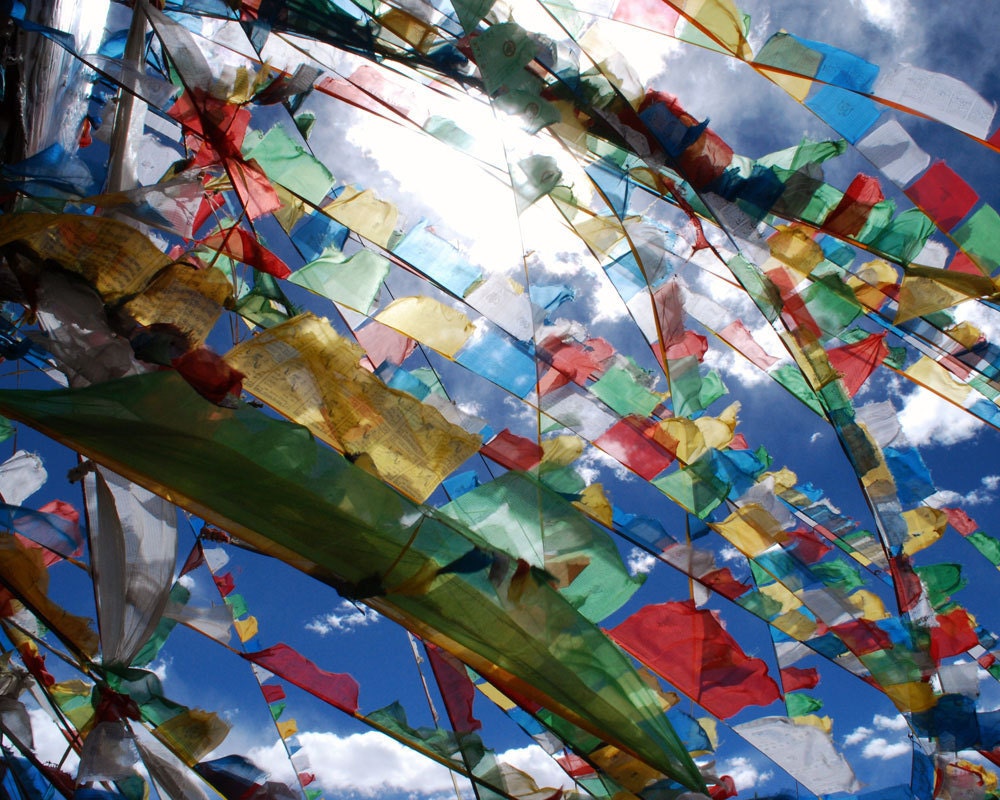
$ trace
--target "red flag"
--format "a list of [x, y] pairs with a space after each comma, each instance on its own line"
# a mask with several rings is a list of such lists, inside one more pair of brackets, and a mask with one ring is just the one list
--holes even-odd
[[769, 675], [764, 661], [746, 655], [735, 640], [725, 631], [714, 612], [696, 609], [690, 600], [647, 606], [607, 633], [614, 641], [682, 692], [716, 716], [727, 719], [749, 705], [767, 705], [781, 697], [777, 685]]
[[352, 714], [356, 713], [358, 705], [359, 684], [351, 675], [327, 672], [287, 645], [280, 643], [261, 651], [243, 654], [242, 656], [335, 707]]
[[885, 340], [885, 332], [871, 335], [857, 342], [832, 349], [827, 353], [831, 366], [841, 374], [849, 396], [854, 397], [871, 374], [884, 360], [889, 353]]
[[266, 701], [269, 705], [286, 698], [286, 694], [282, 686], [277, 684], [270, 684], [266, 685], [262, 685], [261, 688]]
[[863, 619], [856, 619], [845, 623], [831, 626], [830, 630], [839, 636], [852, 653], [859, 656], [891, 648], [892, 642], [888, 634], [871, 621]]
[[195, 89], [186, 92], [178, 98], [168, 113], [185, 128], [187, 146], [194, 156], [191, 166], [198, 168], [221, 163], [251, 220], [281, 208], [281, 202], [269, 180], [255, 161], [246, 162], [243, 158], [241, 148], [251, 116], [250, 111], [242, 106], [215, 98], [203, 90]]
[[937, 161], [918, 178], [904, 193], [944, 230], [952, 230], [975, 205], [979, 198], [975, 190], [943, 161]]
[[594, 444], [646, 480], [650, 480], [668, 467], [675, 459], [674, 454], [663, 447], [651, 438], [654, 433], [659, 433], [659, 429], [655, 422], [635, 416], [623, 418], [595, 440]]
[[549, 336], [538, 346], [539, 360], [549, 363], [553, 366], [539, 379], [539, 395], [543, 395], [565, 385], [571, 381], [583, 386], [590, 378], [595, 378], [604, 372], [604, 362], [614, 354], [614, 349], [606, 340], [598, 338], [589, 339], [582, 343], [573, 341], [567, 342], [555, 336]]
[[182, 576], [187, 574], [206, 562], [203, 550], [200, 542], [196, 542], [179, 573]]
[[716, 593], [733, 600], [749, 591], [751, 587], [737, 580], [732, 574], [728, 567], [723, 567], [706, 573], [698, 578], [699, 582]]
[[232, 574], [228, 572], [221, 575], [213, 576], [216, 585], [221, 595], [225, 597], [232, 593], [235, 589], [235, 583]]
[[534, 441], [512, 433], [508, 429], [504, 429], [498, 434], [486, 445], [481, 448], [481, 454], [490, 458], [505, 468], [526, 471], [531, 469], [541, 461], [543, 454], [542, 448]]
[[473, 703], [476, 692], [473, 684], [463, 664], [451, 654], [430, 643], [426, 645], [430, 663], [442, 695], [453, 729], [460, 733], [479, 730], [483, 724], [473, 716]]
[[797, 691], [803, 689], [810, 689], [816, 687], [819, 681], [820, 677], [817, 670], [814, 668], [785, 667], [780, 670], [781, 679], [783, 688], [786, 693]]
[[970, 517], [964, 510], [957, 508], [945, 508], [940, 509], [946, 513], [949, 524], [959, 533], [965, 537], [980, 529], [978, 523]]
[[895, 588], [896, 597], [901, 611], [908, 611], [914, 608], [923, 594], [923, 587], [908, 558], [901, 554], [890, 558], [889, 564]]
[[237, 226], [232, 226], [210, 235], [201, 241], [201, 244], [218, 251], [220, 253], [280, 279], [288, 278], [292, 271], [283, 261], [262, 245], [250, 231]]
[[242, 390], [243, 374], [233, 368], [217, 354], [202, 345], [173, 360], [172, 364], [181, 376], [200, 394], [212, 403], [219, 404], [230, 395], [238, 397]]
[[568, 775], [573, 778], [588, 777], [595, 775], [596, 771], [594, 767], [582, 758], [572, 753], [567, 754], [555, 757], [557, 762]]
[[823, 230], [839, 236], [855, 236], [862, 230], [874, 206], [885, 199], [878, 180], [873, 177], [859, 174], [853, 180], [836, 208], [828, 215], [823, 223]]
[[960, 607], [955, 609], [947, 614], [937, 616], [938, 626], [930, 629], [931, 638], [930, 649], [930, 655], [937, 663], [942, 659], [963, 654], [979, 643], [972, 621], [965, 609]]
[[785, 533], [794, 542], [793, 551], [796, 557], [801, 561], [807, 564], [812, 564], [817, 562], [833, 548], [809, 530], [793, 530]]

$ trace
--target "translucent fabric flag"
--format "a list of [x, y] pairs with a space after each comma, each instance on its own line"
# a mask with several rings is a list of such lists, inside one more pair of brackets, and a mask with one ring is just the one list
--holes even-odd
[[0, 224], [0, 241], [4, 244], [15, 241], [22, 242], [41, 258], [57, 261], [65, 268], [81, 276], [108, 302], [120, 300], [140, 292], [160, 270], [169, 265], [170, 259], [145, 236], [130, 226], [116, 220], [78, 215], [6, 214]]
[[[377, 606], [422, 628], [432, 619], [448, 628], [447, 636], [426, 628], [426, 634], [436, 642], [460, 650], [468, 663], [483, 674], [518, 677], [543, 704], [626, 746], [659, 771], [700, 790], [705, 784], [666, 721], [659, 716], [658, 703], [619, 650], [549, 587], [528, 575], [512, 584], [513, 573], [501, 576], [506, 588], [503, 602], [483, 575], [469, 580], [453, 574], [434, 581], [435, 563], [444, 564], [467, 551], [469, 541], [453, 528], [424, 517], [418, 526], [403, 519], [415, 506], [351, 464], [312, 445], [306, 431], [245, 409], [227, 412], [203, 401], [174, 376], [164, 373], [89, 392], [112, 391], [116, 401], [106, 396], [101, 403], [128, 403], [129, 413], [106, 416], [102, 425], [77, 428], [74, 394], [42, 393], [24, 405], [25, 393], [0, 395], [0, 407], [19, 417], [45, 418], [47, 427], [85, 451], [115, 465], [117, 471], [141, 472], [152, 485], [183, 487], [179, 501], [205, 509], [218, 507], [224, 496], [216, 479], [223, 474], [240, 474], [242, 479], [272, 486], [278, 474], [293, 496], [280, 509], [261, 493], [248, 493], [226, 506], [225, 516], [212, 512], [213, 521], [252, 539], [273, 553], [298, 552], [336, 585], [357, 595], [375, 570], [383, 576], [392, 599]], [[184, 434], [189, 450], [183, 467], [165, 462], [158, 444], [142, 435], [165, 424]], [[368, 499], [358, 506], [377, 511], [378, 519], [362, 520], [341, 504], [351, 496]], [[559, 634], [554, 641], [541, 641], [533, 636], [539, 612]], [[315, 530], [322, 528], [334, 534], [333, 522], [339, 525], [335, 543], [315, 549]], [[311, 458], [289, 462], [284, 454], [304, 446], [312, 449]], [[311, 476], [326, 473], [322, 482], [306, 481], [298, 470], [307, 462]], [[513, 661], [509, 655], [511, 641], [517, 641], [521, 658]], [[206, 471], [200, 476], [190, 472], [196, 467]], [[610, 691], [616, 701], [605, 702]], [[133, 423], [122, 429], [123, 418]], [[154, 397], [152, 408], [142, 406]], [[150, 414], [144, 422], [136, 414]]]
[[428, 646], [427, 652], [435, 677], [441, 690], [451, 723], [456, 732], [476, 731], [482, 727], [482, 723], [474, 716], [473, 703], [475, 692], [474, 685], [468, 675], [464, 665], [448, 653], [434, 646]]
[[39, 455], [20, 449], [0, 465], [0, 494], [8, 504], [19, 506], [43, 486], [48, 478], [48, 474]]
[[[13, 446], [45, 455], [50, 484], [7, 506], [2, 645], [35, 679], [34, 696], [88, 752], [83, 777], [119, 773], [118, 787], [77, 788], [27, 754], [6, 756], [6, 793], [153, 796], [344, 794], [325, 768], [308, 766], [309, 726], [269, 690], [261, 715], [298, 786], [284, 786], [241, 759], [204, 767], [210, 790], [188, 768], [225, 733], [221, 717], [173, 703], [150, 668], [209, 662], [220, 645], [265, 652], [268, 626], [311, 601], [365, 605], [446, 652], [461, 730], [473, 727], [465, 670], [475, 670], [513, 721], [580, 782], [562, 790], [500, 765], [485, 749], [500, 730], [481, 712], [483, 740], [411, 725], [399, 704], [362, 717], [355, 699], [338, 705], [344, 726], [366, 726], [474, 781], [481, 797], [662, 796], [687, 790], [715, 797], [860, 791], [831, 737], [846, 704], [880, 715], [907, 714], [920, 748], [879, 729], [897, 760], [876, 771], [856, 736], [844, 740], [868, 800], [987, 798], [996, 778], [947, 749], [977, 748], [989, 762], [1000, 739], [987, 682], [1000, 676], [990, 587], [1000, 560], [989, 458], [1000, 425], [997, 206], [994, 52], [980, 45], [996, 19], [983, 0], [956, 14], [894, 19], [877, 9], [719, 0], [548, 0], [242, 4], [195, 2], [90, 5], [14, 3], [5, 40], [4, 212], [0, 217], [0, 406], [16, 416]], [[113, 545], [130, 534], [123, 510], [139, 485], [185, 508], [199, 542], [176, 584], [162, 558], [144, 582], [148, 551]], [[594, 625], [628, 625], [645, 613], [641, 584], [683, 636], [633, 636], [670, 680], [741, 724], [735, 734], [676, 710], [677, 698]], [[345, 634], [328, 618], [301, 633], [344, 657], [343, 669], [377, 684], [398, 666], [390, 646], [376, 648], [387, 670], [363, 670], [382, 629]], [[41, 504], [81, 479], [89, 486], [91, 554], [80, 555], [67, 508]], [[282, 583], [294, 605], [253, 600], [274, 578], [273, 557], [327, 584], [301, 596], [294, 576]], [[213, 683], [234, 720], [250, 719], [237, 672], [267, 672], [238, 658]], [[900, 34], [826, 42], [834, 21]], [[716, 773], [743, 757], [757, 777], [753, 787]], [[207, 563], [222, 602], [210, 607], [197, 599]], [[411, 670], [392, 687], [406, 701], [425, 690]], [[116, 714], [156, 731], [163, 752], [135, 725], [107, 735]], [[23, 732], [23, 708], [13, 699], [8, 721]], [[781, 691], [763, 666], [773, 646]], [[74, 389], [40, 395], [50, 379]], [[258, 551], [226, 568], [230, 553]], [[690, 760], [713, 752], [714, 768]]]
[[559, 495], [521, 474], [510, 472], [492, 481], [482, 485], [441, 507], [442, 513], [463, 523], [471, 532], [477, 544], [496, 549], [554, 575], [559, 592], [588, 619], [599, 622], [620, 608], [642, 584], [642, 579], [630, 577], [614, 544], [598, 526], [583, 518]]
[[749, 705], [768, 705], [779, 698], [778, 687], [768, 674], [767, 665], [761, 660], [747, 657], [710, 611], [695, 609], [692, 604], [675, 602], [646, 607], [608, 632], [616, 642], [694, 701], [718, 717], [729, 718]]
[[766, 754], [811, 791], [818, 795], [842, 791], [857, 792], [860, 786], [852, 770], [841, 754], [837, 752], [829, 735], [814, 726], [797, 724], [792, 720], [782, 717], [765, 717], [754, 721], [734, 726], [734, 730], [755, 747]]
[[46, 625], [72, 644], [79, 651], [89, 656], [97, 654], [98, 636], [90, 627], [88, 620], [68, 612], [48, 597], [49, 573], [45, 566], [41, 549], [24, 546], [11, 534], [5, 534], [0, 537], [0, 573], [3, 577], [4, 588], [0, 593], [0, 602], [5, 616], [12, 615], [11, 601], [13, 597], [26, 604]]
[[299, 268], [289, 277], [290, 281], [341, 304], [364, 313], [370, 310], [375, 301], [384, 279], [389, 271], [389, 262], [385, 257], [368, 250], [362, 250], [351, 256], [329, 252]]
[[841, 374], [848, 395], [852, 397], [856, 395], [866, 380], [883, 361], [888, 353], [884, 335], [875, 334], [857, 342], [827, 351], [831, 367]]
[[444, 478], [479, 448], [479, 438], [446, 421], [436, 409], [386, 386], [359, 365], [363, 352], [335, 334], [326, 322], [308, 314], [275, 327], [231, 351], [226, 360], [243, 374], [245, 387], [273, 407], [310, 428], [319, 437], [352, 456], [369, 460], [372, 470], [411, 496], [424, 500]]
[[89, 517], [91, 521], [90, 543], [95, 579], [103, 660], [108, 665], [128, 665], [153, 633], [166, 607], [173, 581], [177, 544], [177, 509], [173, 504], [100, 467], [95, 467], [95, 471], [84, 479]]
[[228, 277], [218, 268], [194, 269], [186, 264], [174, 264], [159, 272], [142, 293], [128, 301], [123, 307], [139, 324], [173, 326], [185, 336], [189, 346], [197, 346], [205, 341], [232, 295], [232, 286]]
[[380, 199], [370, 190], [359, 191], [351, 187], [346, 187], [337, 196], [335, 200], [323, 207], [323, 213], [369, 240], [383, 247], [388, 247], [390, 239], [394, 231], [398, 212], [392, 204]]
[[296, 685], [328, 703], [349, 713], [354, 713], [358, 707], [359, 686], [356, 680], [349, 675], [330, 673], [320, 668], [286, 644], [278, 644], [261, 651], [244, 654], [244, 657], [261, 667]]
[[246, 137], [241, 145], [244, 158], [254, 159], [271, 180], [288, 188], [314, 206], [320, 205], [334, 185], [334, 178], [327, 168], [289, 135], [281, 126], [275, 126], [265, 134]]
[[386, 326], [427, 345], [444, 355], [452, 357], [462, 348], [473, 334], [474, 328], [467, 316], [461, 312], [444, 305], [430, 297], [407, 297], [395, 301], [377, 315], [376, 320]]

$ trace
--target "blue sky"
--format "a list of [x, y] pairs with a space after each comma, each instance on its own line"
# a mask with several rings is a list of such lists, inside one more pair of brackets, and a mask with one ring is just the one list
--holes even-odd
[[[656, 364], [620, 298], [544, 199], [518, 218], [509, 191], [491, 173], [433, 141], [315, 94], [305, 104], [319, 119], [310, 144], [340, 183], [358, 183], [399, 206], [401, 231], [426, 218], [476, 264], [517, 281], [571, 286], [577, 294], [557, 314], [607, 339], [650, 371]], [[353, 674], [361, 684], [361, 710], [367, 713], [400, 699], [414, 725], [433, 725], [408, 637], [399, 626], [345, 602], [332, 589], [268, 559], [227, 547], [228, 565], [260, 626], [259, 644], [289, 643], [328, 670]], [[756, 51], [779, 28], [851, 51], [885, 68], [906, 63], [958, 77], [991, 102], [1000, 97], [1000, 58], [990, 40], [1000, 15], [989, 0], [964, 5], [962, 12], [922, 0], [826, 2], [748, 2], [740, 6], [751, 18], [750, 42]], [[778, 89], [731, 59], [684, 44], [633, 32], [618, 44], [634, 60], [641, 82], [676, 95], [690, 114], [705, 119], [738, 153], [754, 158], [812, 139], [835, 138], [821, 121]], [[739, 429], [752, 447], [764, 445], [780, 465], [824, 490], [832, 503], [865, 528], [873, 525], [855, 476], [830, 426], [714, 339], [705, 362], [720, 372], [730, 392], [712, 410], [740, 401]], [[878, 371], [854, 401], [856, 405], [888, 399], [896, 406], [907, 440], [919, 447], [940, 492], [936, 504], [963, 506], [990, 534], [1000, 485], [997, 432], [885, 370]], [[440, 797], [454, 794], [450, 776], [421, 757], [402, 751], [356, 722], [290, 687], [283, 719], [296, 718], [300, 742], [327, 797]], [[243, 660], [192, 631], [178, 627], [156, 665], [168, 695], [180, 702], [221, 711], [235, 730], [218, 753], [247, 752], [279, 781], [291, 777], [287, 759], [253, 675]], [[812, 694], [824, 702], [822, 713], [833, 717], [833, 739], [867, 790], [908, 782], [910, 763], [906, 724], [883, 695], [816, 655], [796, 666], [816, 666], [823, 678]], [[528, 405], [429, 351], [425, 362], [436, 369], [461, 410], [526, 436], [537, 436], [536, 414]], [[910, 120], [907, 127], [931, 156], [943, 158], [988, 201], [997, 206], [1000, 168], [996, 154], [937, 122]], [[683, 539], [683, 514], [661, 494], [590, 448], [578, 464], [588, 480], [602, 483], [617, 506], [659, 518], [670, 533]], [[997, 572], [952, 530], [917, 562], [961, 561], [970, 585], [956, 597], [987, 629], [1000, 630], [992, 594]], [[786, 773], [721, 725], [716, 770], [734, 776], [743, 795], [800, 791]], [[552, 786], [560, 776], [530, 739], [482, 696], [476, 701], [486, 745]], [[14, 446], [36, 451], [45, 459], [50, 482], [26, 503], [34, 508], [55, 497], [81, 505], [79, 489], [63, 479], [76, 457], [21, 427]], [[526, 153], [559, 150], [542, 136], [529, 141], [495, 122], [474, 122], [485, 110], [478, 106], [463, 116], [497, 166]], [[688, 578], [618, 542], [624, 558], [650, 576], [625, 610], [688, 596]], [[776, 666], [772, 643], [763, 623], [724, 600], [712, 597], [707, 607], [717, 610], [746, 652]], [[77, 613], [94, 616], [90, 583], [67, 564], [53, 570], [52, 595]], [[694, 287], [737, 312], [756, 333], [763, 321], [750, 302], [703, 275]], [[851, 150], [825, 166], [827, 181], [843, 189], [857, 172], [873, 173], [871, 165]], [[288, 284], [289, 297], [347, 330], [357, 318]], [[178, 155], [161, 137], [148, 139], [142, 172], [153, 176]], [[380, 307], [399, 296], [426, 291], [422, 281], [396, 270], [383, 288]], [[749, 575], [745, 560], [717, 536], [699, 540], [742, 579]], [[1000, 315], [968, 303], [957, 316], [977, 323], [991, 340], [1000, 339]], [[204, 567], [187, 578], [197, 604], [219, 604]], [[12, 363], [3, 385], [50, 386], [43, 377], [18, 375]], [[981, 709], [1000, 706], [1000, 690], [991, 679], [982, 683]], [[777, 706], [740, 712], [731, 724], [785, 711]], [[209, 342], [221, 353], [231, 344], [229, 326], [222, 325]], [[201, 524], [181, 525], [181, 560]], [[345, 73], [361, 62], [339, 54], [322, 55]], [[534, 6], [511, 3], [512, 14], [528, 28]], [[282, 108], [260, 115], [261, 126], [282, 119]], [[476, 459], [467, 466], [488, 480], [487, 464]], [[239, 34], [229, 28], [217, 41], [235, 43]], [[666, 210], [663, 215], [684, 227], [683, 216]], [[903, 209], [908, 201], [884, 182]], [[624, 610], [604, 623], [609, 627], [625, 617]], [[460, 110], [461, 99], [441, 107]]]

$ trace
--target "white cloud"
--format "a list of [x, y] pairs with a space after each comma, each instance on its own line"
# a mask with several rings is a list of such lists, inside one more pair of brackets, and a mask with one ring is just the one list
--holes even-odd
[[951, 506], [972, 506], [990, 503], [995, 499], [995, 491], [1000, 480], [1000, 476], [990, 475], [981, 478], [981, 488], [975, 488], [963, 494], [952, 490], [939, 490], [925, 500], [926, 504], [937, 508]]
[[907, 741], [903, 741], [891, 743], [880, 737], [870, 740], [866, 745], [862, 752], [862, 758], [869, 759], [890, 760], [904, 755], [908, 755], [912, 752], [911, 744]]
[[574, 786], [573, 781], [541, 747], [533, 744], [520, 748], [511, 749], [498, 754], [498, 759], [530, 775], [540, 787], [565, 788], [570, 788]]
[[[449, 770], [379, 733], [372, 731], [344, 736], [329, 732], [302, 732], [298, 737], [303, 749], [296, 754], [304, 753], [309, 763], [302, 769], [316, 776], [316, 786], [331, 794], [356, 793], [371, 797], [378, 797], [390, 792], [404, 792], [425, 795], [454, 790]], [[277, 742], [268, 747], [253, 748], [246, 753], [250, 759], [270, 773], [270, 779], [290, 784], [296, 779], [282, 744]]]
[[851, 4], [859, 9], [864, 18], [877, 27], [887, 32], [895, 34], [899, 33], [908, 14], [907, 3], [899, 0], [851, 0]]
[[889, 716], [878, 714], [873, 717], [873, 724], [879, 729], [900, 731], [908, 729], [907, 721], [901, 715]]
[[349, 632], [359, 627], [364, 627], [377, 622], [381, 618], [378, 613], [370, 609], [358, 607], [344, 599], [334, 612], [316, 617], [305, 625], [306, 629], [324, 636], [334, 632], [341, 633]]
[[583, 480], [588, 484], [601, 481], [600, 469], [609, 469], [613, 474], [616, 480], [627, 482], [636, 480], [636, 475], [616, 459], [596, 447], [589, 447], [573, 465]]
[[633, 547], [627, 557], [626, 564], [631, 575], [644, 574], [648, 574], [654, 567], [658, 560], [655, 556], [637, 547]]
[[149, 665], [149, 670], [153, 672], [161, 682], [166, 682], [168, 669], [171, 666], [173, 659], [161, 658]]
[[481, 403], [474, 401], [464, 401], [456, 403], [456, 406], [460, 412], [466, 415], [474, 417], [481, 417], [484, 412], [484, 408]]
[[719, 763], [717, 769], [718, 774], [731, 776], [738, 791], [750, 790], [769, 780], [773, 777], [773, 770], [761, 771], [748, 757], [737, 757]]
[[851, 746], [856, 745], [866, 740], [874, 732], [871, 728], [860, 726], [845, 737], [843, 742], [844, 746]]
[[719, 556], [723, 562], [728, 562], [740, 561], [743, 559], [743, 555], [738, 549], [731, 545], [727, 544], [720, 549]]
[[767, 373], [730, 348], [710, 348], [705, 355], [704, 362], [708, 367], [718, 370], [725, 377], [735, 379], [745, 387], [760, 386], [768, 383], [772, 380]]
[[[454, 797], [454, 785], [448, 769], [378, 732], [370, 731], [343, 736], [330, 732], [302, 732], [297, 735], [302, 747], [296, 754], [296, 762], [301, 770], [313, 774], [317, 780], [313, 786], [331, 794], [356, 794], [368, 797], [381, 797], [391, 793], [401, 793], [413, 799], [447, 795]], [[571, 787], [572, 782], [539, 746], [531, 745], [497, 754], [499, 759], [532, 776], [540, 786]], [[296, 779], [281, 742], [269, 746], [252, 748], [246, 753], [250, 759], [270, 773], [270, 779], [291, 784]], [[467, 779], [458, 777], [459, 786], [468, 788]]]
[[823, 437], [823, 431], [815, 431], [810, 437], [810, 443], [814, 443], [818, 440]]
[[862, 755], [865, 759], [874, 759], [889, 760], [910, 753], [911, 747], [907, 741], [890, 742], [886, 739], [881, 737], [871, 738], [876, 729], [886, 731], [902, 731], [908, 728], [907, 722], [901, 715], [891, 716], [876, 713], [872, 720], [872, 727], [860, 726], [856, 728], [844, 738], [843, 743], [845, 747], [854, 746], [864, 743]]
[[1000, 312], [979, 302], [963, 302], [952, 308], [956, 322], [969, 322], [980, 330], [989, 342], [995, 342], [1000, 340]]
[[[28, 709], [36, 755], [42, 763], [59, 764], [66, 752], [68, 747], [67, 741], [49, 715], [42, 708]], [[62, 766], [63, 770], [71, 775], [75, 775], [79, 760], [78, 756], [71, 751]]]
[[916, 446], [932, 444], [945, 445], [955, 444], [975, 437], [985, 426], [978, 418], [921, 387], [917, 387], [913, 392], [902, 397], [903, 405], [898, 415], [903, 432], [911, 443]]
[[501, 402], [510, 415], [508, 426], [511, 430], [516, 430], [519, 422], [527, 426], [533, 426], [537, 425], [537, 411], [532, 406], [518, 398], [505, 393]]

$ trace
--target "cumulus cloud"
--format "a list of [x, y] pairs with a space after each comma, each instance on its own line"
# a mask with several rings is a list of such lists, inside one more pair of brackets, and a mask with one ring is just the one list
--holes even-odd
[[846, 736], [843, 741], [844, 746], [855, 746], [863, 744], [862, 757], [866, 759], [889, 760], [911, 752], [911, 747], [907, 740], [891, 742], [880, 736], [874, 736], [876, 730], [901, 732], [907, 729], [907, 721], [900, 715], [890, 716], [877, 713], [872, 720], [871, 727], [865, 726], [859, 726]]
[[169, 667], [171, 666], [173, 659], [171, 658], [160, 658], [152, 663], [149, 668], [159, 679], [162, 683], [166, 681]]
[[956, 444], [974, 437], [981, 432], [985, 424], [977, 418], [925, 389], [918, 387], [913, 392], [902, 397], [903, 404], [898, 416], [903, 432], [911, 443], [916, 446], [933, 444], [942, 445]]
[[[341, 736], [331, 732], [302, 732], [298, 737], [303, 749], [296, 754], [299, 768], [314, 775], [317, 787], [332, 794], [353, 793], [369, 797], [379, 797], [391, 792], [418, 792], [423, 796], [454, 790], [449, 770], [379, 733], [371, 732]], [[267, 747], [252, 748], [247, 754], [251, 760], [269, 773], [270, 779], [291, 784], [295, 778], [282, 743], [275, 743]]]
[[722, 775], [729, 775], [733, 780], [737, 791], [752, 790], [773, 777], [773, 770], [761, 771], [748, 757], [737, 757], [718, 763], [717, 772]]
[[873, 717], [873, 724], [879, 729], [900, 731], [908, 729], [908, 725], [905, 719], [901, 715], [889, 716], [878, 714]]
[[952, 490], [940, 490], [926, 498], [925, 504], [933, 507], [966, 506], [980, 505], [992, 502], [994, 498], [994, 489], [989, 486], [995, 476], [987, 476], [982, 479], [982, 485], [963, 494]]
[[724, 563], [737, 562], [743, 560], [743, 555], [738, 549], [728, 543], [720, 549], [719, 556]]
[[843, 739], [843, 745], [847, 747], [864, 745], [861, 754], [863, 758], [868, 759], [890, 760], [911, 753], [911, 745], [907, 740], [891, 741], [881, 736], [875, 736], [876, 730], [900, 732], [907, 728], [906, 720], [900, 715], [892, 716], [877, 714], [872, 719], [871, 726], [858, 726]]
[[736, 380], [745, 387], [760, 386], [771, 382], [769, 375], [741, 355], [730, 349], [710, 348], [705, 356], [704, 363], [711, 368], [718, 370], [723, 376]]
[[[537, 424], [537, 412], [533, 407], [516, 397], [509, 395], [504, 395], [501, 402], [507, 411], [511, 416], [511, 422], [512, 426], [517, 426], [519, 421], [526, 425], [533, 426]], [[510, 428], [514, 431], [515, 427]]]
[[[397, 793], [410, 798], [428, 798], [447, 795], [454, 797], [454, 785], [448, 769], [378, 732], [371, 731], [343, 736], [330, 732], [302, 732], [297, 736], [303, 748], [295, 756], [298, 769], [315, 775], [315, 787], [333, 795], [356, 795], [375, 798]], [[572, 782], [540, 747], [532, 745], [498, 754], [499, 759], [532, 776], [540, 786], [571, 787]], [[269, 746], [252, 748], [247, 756], [270, 774], [270, 779], [291, 784], [296, 779], [281, 742]], [[466, 779], [459, 777], [459, 786], [467, 786]]]
[[864, 726], [860, 726], [845, 737], [843, 742], [844, 746], [851, 746], [859, 744], [869, 738], [874, 732], [872, 729]]
[[324, 636], [334, 633], [343, 633], [350, 632], [357, 628], [376, 623], [381, 618], [378, 613], [370, 609], [358, 607], [345, 599], [339, 605], [335, 611], [316, 617], [305, 625], [306, 629]]
[[903, 21], [907, 15], [905, 2], [901, 4], [898, 0], [851, 0], [851, 5], [858, 9], [865, 20], [879, 28], [889, 33], [895, 34], [900, 32]]
[[498, 759], [531, 776], [540, 787], [565, 788], [572, 788], [574, 783], [548, 754], [539, 745], [529, 745], [524, 747], [507, 750], [498, 754]]
[[810, 437], [810, 443], [814, 443], [824, 436], [822, 431], [815, 431]]
[[[49, 715], [41, 709], [28, 709], [36, 755], [42, 763], [60, 764], [68, 748], [67, 741]], [[71, 751], [66, 759], [62, 764], [62, 770], [75, 775], [79, 760], [78, 756]]]
[[599, 482], [601, 469], [606, 469], [611, 471], [616, 480], [627, 482], [636, 480], [636, 476], [620, 462], [603, 451], [595, 447], [588, 447], [574, 465], [582, 479], [589, 484]]
[[890, 742], [883, 738], [879, 737], [869, 740], [862, 752], [862, 758], [869, 759], [890, 760], [898, 757], [911, 754], [912, 749], [911, 745], [908, 741]]
[[652, 571], [658, 560], [655, 556], [637, 547], [633, 547], [627, 557], [626, 563], [630, 574], [634, 575], [641, 574], [645, 575]]

